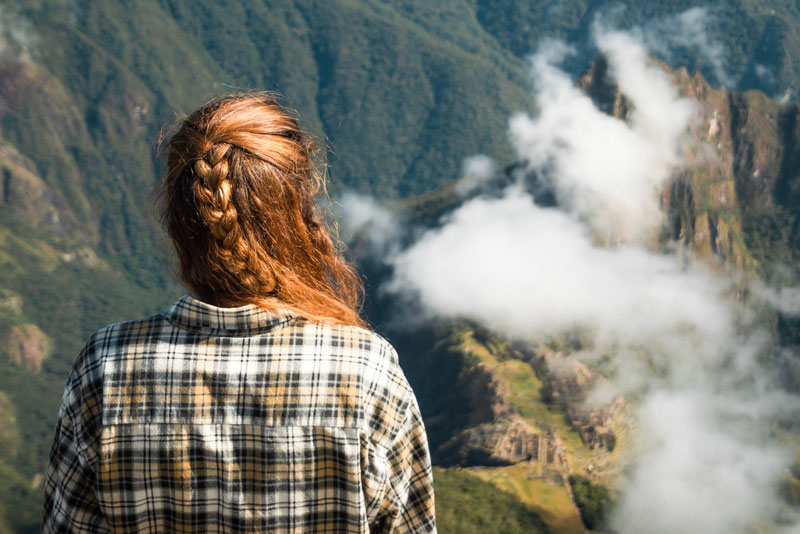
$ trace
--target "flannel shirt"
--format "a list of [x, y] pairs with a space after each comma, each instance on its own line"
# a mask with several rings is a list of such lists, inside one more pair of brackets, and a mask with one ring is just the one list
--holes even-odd
[[43, 533], [230, 533], [435, 533], [433, 482], [426, 436], [416, 400], [400, 368], [394, 348], [377, 334], [357, 327], [318, 324], [287, 313], [270, 312], [252, 305], [235, 308], [219, 308], [185, 296], [157, 317], [109, 325], [92, 335], [78, 358], [66, 384], [45, 484]]

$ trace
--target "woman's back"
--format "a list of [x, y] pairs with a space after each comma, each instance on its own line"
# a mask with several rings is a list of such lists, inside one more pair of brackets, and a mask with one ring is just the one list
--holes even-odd
[[177, 252], [181, 280], [200, 298], [184, 297], [158, 316], [107, 326], [93, 335], [80, 355], [67, 382], [46, 480], [43, 533], [110, 532], [128, 533], [203, 532], [316, 533], [435, 532], [431, 467], [425, 434], [414, 395], [400, 369], [394, 349], [378, 335], [365, 329], [357, 312], [361, 280], [343, 258], [313, 200], [321, 179], [312, 159], [313, 144], [289, 114], [268, 95], [254, 94], [218, 98], [186, 118], [168, 142], [167, 170], [162, 185], [162, 218]]
[[399, 367], [393, 348], [376, 334], [357, 327], [317, 324], [289, 314], [266, 311], [253, 306], [220, 309], [186, 296], [158, 317], [107, 326], [91, 337], [70, 378], [46, 490], [49, 500], [59, 499], [60, 505], [46, 503], [45, 532], [271, 532], [302, 533], [429, 532], [433, 530], [431, 476], [424, 431], [414, 397]]

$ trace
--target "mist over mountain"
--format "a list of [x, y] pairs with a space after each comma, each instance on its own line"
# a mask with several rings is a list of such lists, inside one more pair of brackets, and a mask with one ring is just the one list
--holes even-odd
[[[580, 509], [583, 523], [590, 528], [609, 527], [618, 532], [752, 532], [767, 524], [784, 533], [797, 528], [795, 470], [798, 363], [797, 340], [789, 327], [800, 316], [795, 245], [784, 238], [795, 228], [797, 175], [791, 163], [796, 105], [780, 104], [759, 93], [736, 94], [711, 87], [700, 75], [670, 70], [647, 58], [644, 38], [597, 23], [592, 32], [602, 55], [575, 83], [560, 66], [571, 50], [561, 42], [546, 43], [531, 61], [538, 113], [512, 116], [508, 133], [520, 163], [502, 170], [484, 155], [469, 159], [459, 184], [406, 213], [394, 215], [374, 200], [356, 195], [343, 198], [343, 215], [371, 262], [387, 265], [376, 291], [388, 318], [387, 328], [407, 354], [419, 354], [408, 366], [424, 385], [421, 404], [429, 410], [435, 460], [444, 465], [456, 465], [508, 487], [532, 506], [560, 484]], [[431, 379], [439, 361], [462, 398], [441, 402], [440, 377]], [[756, 221], [777, 216], [779, 232], [763, 232]], [[465, 415], [452, 406], [470, 406]]]
[[[569, 206], [571, 217], [530, 222], [552, 224], [551, 242], [532, 245], [562, 249], [571, 242], [581, 248], [588, 223], [599, 243], [649, 242], [659, 255], [678, 247], [714, 272], [747, 279], [730, 291], [744, 291], [746, 301], [765, 301], [756, 313], [784, 359], [783, 388], [797, 391], [796, 346], [800, 343], [796, 285], [800, 258], [799, 108], [793, 101], [800, 85], [800, 13], [796, 6], [732, 0], [711, 5], [699, 2], [617, 2], [573, 0], [548, 3], [445, 0], [441, 1], [222, 2], [145, 0], [134, 5], [122, 2], [39, 0], [25, 3], [0, 2], [0, 532], [37, 532], [41, 484], [63, 382], [87, 334], [111, 322], [161, 311], [183, 291], [171, 275], [168, 250], [152, 219], [150, 190], [160, 168], [153, 146], [161, 127], [217, 94], [233, 90], [276, 89], [319, 139], [329, 165], [329, 187], [334, 201], [346, 204], [346, 191], [375, 196], [349, 197], [380, 234], [354, 243], [355, 251], [378, 250], [379, 256], [363, 254], [373, 289], [398, 272], [381, 260], [404, 250], [410, 276], [431, 272], [414, 267], [410, 246], [425, 232], [442, 232], [442, 220], [466, 221], [508, 198], [507, 189], [517, 183], [542, 209]], [[492, 508], [480, 508], [481, 501], [509, 511], [515, 525], [505, 531], [580, 532], [593, 511], [611, 499], [602, 490], [615, 490], [632, 418], [628, 404], [579, 409], [606, 378], [603, 370], [569, 356], [587, 339], [562, 333], [539, 345], [507, 340], [512, 320], [520, 314], [495, 314], [500, 325], [489, 331], [478, 316], [436, 318], [411, 334], [398, 327], [397, 296], [375, 292], [367, 306], [375, 324], [396, 343], [420, 401], [440, 466], [469, 466], [469, 471], [438, 470], [444, 525], [469, 533]], [[586, 129], [586, 148], [617, 164], [612, 174], [631, 176], [610, 188], [583, 187], [580, 169], [562, 173], [570, 155], [559, 161], [556, 145], [545, 150], [545, 160], [519, 147], [526, 131], [530, 146], [547, 147], [546, 129], [528, 128], [525, 118], [551, 117], [556, 125], [582, 116], [547, 114], [577, 84], [603, 116], [631, 126], [643, 111], [602, 58], [597, 23], [625, 31], [671, 69], [678, 99], [688, 99], [695, 110], [686, 117], [687, 136], [697, 142], [676, 151], [652, 136], [681, 137], [663, 126], [668, 122], [680, 126], [681, 112], [641, 121], [632, 140], [651, 135], [642, 147], [667, 146], [639, 158], [614, 150]], [[574, 50], [560, 59], [563, 86], [543, 101], [546, 69], [531, 75], [528, 56], [560, 38]], [[659, 184], [659, 196], [638, 203], [641, 169], [663, 169], [644, 184]], [[380, 210], [386, 200], [402, 204], [406, 224]], [[490, 289], [491, 270], [458, 291]], [[784, 481], [785, 495], [800, 495], [796, 469]], [[472, 257], [454, 258], [450, 271], [468, 272]], [[472, 502], [475, 513], [471, 519], [452, 512], [461, 502]], [[501, 242], [490, 232], [483, 255]], [[508, 137], [509, 118], [520, 135]], [[556, 321], [544, 302], [543, 317]], [[458, 210], [473, 200], [473, 213]], [[609, 261], [609, 274], [623, 267]]]

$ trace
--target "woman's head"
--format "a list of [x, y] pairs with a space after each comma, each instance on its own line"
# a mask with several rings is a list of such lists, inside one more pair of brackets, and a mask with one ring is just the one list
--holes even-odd
[[309, 318], [358, 325], [362, 323], [356, 311], [362, 291], [360, 279], [343, 258], [325, 227], [313, 197], [324, 184], [314, 158], [314, 145], [311, 138], [300, 130], [294, 117], [268, 95], [260, 93], [217, 98], [188, 116], [173, 135], [166, 140], [167, 170], [161, 185], [161, 216], [177, 252], [181, 279], [202, 299], [221, 306], [233, 306], [250, 303], [269, 308], [289, 308]]

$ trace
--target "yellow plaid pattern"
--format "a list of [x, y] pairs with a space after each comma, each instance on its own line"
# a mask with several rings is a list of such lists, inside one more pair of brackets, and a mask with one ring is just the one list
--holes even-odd
[[185, 296], [162, 314], [147, 319], [110, 325], [92, 335], [80, 355], [66, 384], [46, 480], [43, 533], [436, 533], [431, 466], [424, 429], [415, 398], [399, 366], [394, 349], [377, 334], [360, 328], [318, 324], [287, 313], [274, 313], [252, 306], [218, 308]]

